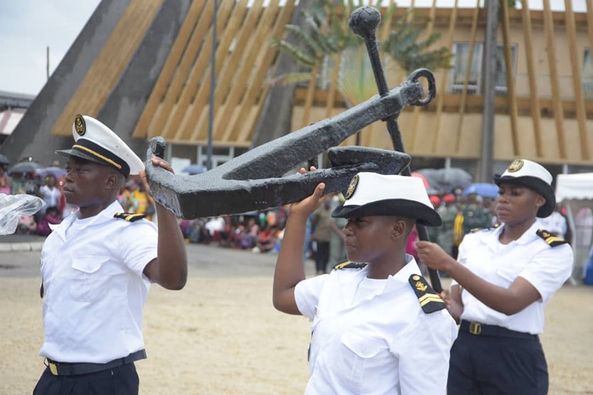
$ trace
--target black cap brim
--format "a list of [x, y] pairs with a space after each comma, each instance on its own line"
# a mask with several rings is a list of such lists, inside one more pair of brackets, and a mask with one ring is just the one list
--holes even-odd
[[556, 203], [554, 191], [551, 186], [539, 178], [527, 176], [521, 177], [502, 177], [496, 174], [493, 178], [495, 183], [499, 186], [502, 184], [507, 184], [520, 185], [528, 188], [543, 196], [546, 202], [543, 206], [538, 209], [537, 217], [543, 218], [547, 217], [554, 211]]
[[95, 157], [93, 155], [87, 154], [81, 151], [72, 149], [68, 149], [66, 150], [56, 150], [55, 153], [65, 157], [71, 157], [71, 156], [86, 160], [87, 160], [94, 163], [99, 164], [106, 166], [106, 163]]
[[372, 216], [395, 216], [414, 219], [421, 224], [431, 226], [440, 226], [442, 222], [441, 218], [435, 210], [421, 203], [405, 199], [389, 199], [372, 202], [368, 204], [355, 206], [351, 205], [337, 207], [332, 213], [332, 217], [340, 217], [344, 218]]

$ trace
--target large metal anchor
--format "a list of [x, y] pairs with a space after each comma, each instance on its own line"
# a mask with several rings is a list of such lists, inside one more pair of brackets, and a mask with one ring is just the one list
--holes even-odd
[[[350, 147], [335, 147], [347, 138], [377, 120], [396, 119], [404, 107], [411, 105], [427, 105], [434, 96], [434, 79], [430, 70], [420, 69], [411, 74], [400, 86], [381, 96], [376, 96], [333, 117], [315, 123], [259, 146], [207, 172], [196, 175], [175, 175], [151, 164], [150, 157], [153, 153], [162, 156], [165, 142], [161, 137], [152, 138], [147, 154], [146, 169], [153, 197], [179, 217], [194, 218], [266, 209], [301, 200], [312, 193], [318, 182], [326, 182], [325, 193], [344, 191], [355, 174], [362, 171], [386, 174], [397, 174], [410, 163], [410, 156], [402, 152], [354, 146]], [[327, 150], [331, 167], [303, 174], [296, 174], [295, 170], [299, 165]], [[420, 78], [426, 78], [428, 82], [428, 93], [424, 94]]]
[[[381, 21], [381, 13], [376, 9], [369, 6], [364, 6], [355, 10], [351, 15], [349, 22], [350, 27], [352, 31], [364, 40], [370, 60], [378, 90], [381, 97], [388, 95], [388, 90], [385, 75], [382, 66], [376, 40], [376, 29]], [[395, 150], [402, 153], [405, 151], [400, 131], [395, 117], [389, 117], [384, 119]], [[438, 273], [436, 270], [428, 268], [430, 278], [433, 289], [438, 293], [442, 292], [442, 287]], [[431, 73], [425, 75], [428, 81], [428, 86], [429, 92], [428, 97], [432, 98], [436, 93], [436, 89], [434, 81], [434, 77]], [[420, 240], [429, 240], [428, 233], [425, 227], [418, 223], [416, 226], [418, 234]], [[402, 175], [410, 176], [411, 174], [409, 167], [405, 166], [402, 170]], [[420, 71], [420, 73], [425, 73], [425, 71]]]

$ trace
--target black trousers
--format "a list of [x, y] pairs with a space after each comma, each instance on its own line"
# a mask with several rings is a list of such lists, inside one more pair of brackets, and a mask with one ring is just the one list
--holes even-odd
[[526, 339], [492, 336], [477, 336], [464, 332], [459, 332], [458, 337], [454, 343], [451, 352], [447, 391], [448, 395], [492, 395], [496, 394], [515, 395], [545, 395], [548, 391], [548, 378], [547, 365], [541, 344], [537, 335], [530, 339]]
[[323, 272], [321, 273], [326, 273], [327, 269], [326, 268], [329, 260], [330, 248], [330, 241], [317, 241], [317, 249], [315, 257], [316, 269], [317, 273]]
[[81, 375], [67, 376], [55, 376], [46, 368], [33, 391], [33, 395], [133, 395], [137, 395], [139, 390], [139, 380], [134, 363], [130, 363], [118, 367], [94, 373]]

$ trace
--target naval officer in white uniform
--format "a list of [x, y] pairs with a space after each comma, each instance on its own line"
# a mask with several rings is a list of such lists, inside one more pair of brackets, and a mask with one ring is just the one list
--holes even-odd
[[[63, 394], [137, 394], [139, 383], [134, 362], [146, 357], [142, 329], [143, 309], [150, 283], [157, 283], [168, 289], [182, 289], [187, 280], [187, 258], [182, 236], [175, 215], [157, 203], [158, 228], [140, 215], [125, 214], [116, 197], [129, 175], [136, 175], [144, 171], [144, 164], [122, 140], [106, 126], [92, 117], [77, 115], [73, 127], [74, 144], [71, 149], [57, 152], [68, 157], [67, 172], [64, 189], [67, 202], [78, 207], [78, 211], [63, 220], [46, 239], [41, 254], [44, 339], [40, 354], [45, 360], [46, 367], [33, 393], [44, 395]], [[169, 163], [153, 156], [152, 163], [170, 171]]]
[[325, 184], [319, 184], [312, 195], [291, 207], [286, 229], [276, 267], [273, 292], [274, 307], [286, 313], [303, 315], [312, 320], [312, 333], [309, 355], [310, 378], [306, 388], [306, 394], [326, 395], [331, 394], [376, 394], [445, 394], [450, 348], [456, 336], [457, 328], [444, 303], [423, 278], [413, 257], [405, 253], [406, 239], [416, 222], [437, 227], [441, 222], [429, 199], [421, 180], [416, 178], [372, 173], [360, 173], [354, 177], [346, 194], [346, 202], [332, 213], [333, 217], [345, 217], [348, 221], [344, 229], [347, 256], [350, 261], [337, 266], [331, 273], [305, 280], [302, 258], [306, 220], [319, 204]]
[[455, 281], [447, 298], [448, 308], [455, 317], [461, 320], [460, 331], [451, 353], [448, 394], [492, 394], [543, 395], [548, 393], [548, 375], [546, 361], [538, 335], [544, 331], [544, 306], [570, 276], [573, 262], [572, 248], [561, 238], [541, 228], [537, 217], [544, 218], [553, 213], [555, 201], [551, 174], [540, 164], [527, 160], [514, 160], [501, 176], [495, 176], [494, 181], [500, 187], [495, 212], [502, 225], [497, 228], [481, 230], [467, 235], [460, 244], [458, 262], [446, 254], [438, 245], [428, 242], [417, 242], [419, 258], [430, 267], [447, 272]]

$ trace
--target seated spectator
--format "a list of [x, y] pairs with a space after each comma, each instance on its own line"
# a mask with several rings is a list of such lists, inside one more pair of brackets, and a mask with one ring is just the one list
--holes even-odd
[[209, 239], [215, 241], [220, 241], [223, 233], [225, 229], [226, 223], [223, 217], [219, 216], [220, 217], [213, 217], [206, 222], [205, 227], [209, 235]]
[[4, 163], [0, 163], [0, 193], [9, 194], [11, 194], [11, 183], [10, 178], [5, 172], [5, 165]]
[[59, 224], [62, 220], [57, 207], [51, 206], [46, 209], [45, 213], [42, 217], [37, 224], [36, 229], [36, 234], [42, 236], [48, 236], [51, 232], [50, 224], [54, 225]]
[[273, 226], [265, 228], [258, 233], [256, 243], [256, 247], [254, 248], [254, 252], [260, 252], [264, 253], [273, 250], [275, 245], [278, 234], [278, 230], [276, 226]]
[[198, 218], [191, 221], [191, 225], [189, 231], [189, 239], [191, 243], [207, 243], [210, 239], [208, 231], [205, 226], [205, 220], [201, 218]]
[[33, 215], [26, 215], [20, 217], [19, 220], [16, 233], [23, 234], [34, 234], [36, 230], [36, 224], [35, 219]]
[[192, 221], [187, 219], [182, 219], [178, 221], [179, 223], [180, 229], [184, 238], [185, 239], [189, 239], [190, 233], [191, 233], [191, 229]]
[[242, 232], [239, 236], [239, 247], [242, 249], [252, 249], [256, 246], [257, 236], [259, 231], [259, 227], [256, 223], [255, 218], [250, 218], [247, 223], [244, 227]]

